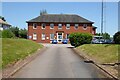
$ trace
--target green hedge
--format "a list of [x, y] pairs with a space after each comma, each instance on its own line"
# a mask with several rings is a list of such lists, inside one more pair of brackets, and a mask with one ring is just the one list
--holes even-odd
[[84, 44], [90, 44], [92, 39], [92, 35], [87, 33], [73, 33], [69, 35], [69, 38], [71, 45], [76, 47]]

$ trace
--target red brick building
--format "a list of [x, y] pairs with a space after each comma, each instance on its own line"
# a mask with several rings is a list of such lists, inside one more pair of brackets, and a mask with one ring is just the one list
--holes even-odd
[[49, 43], [52, 41], [50, 40], [56, 39], [60, 44], [63, 39], [68, 39], [69, 34], [75, 32], [79, 32], [90, 33], [94, 35], [96, 32], [96, 27], [94, 27], [91, 25], [95, 22], [92, 22], [78, 15], [70, 14], [45, 14], [41, 15], [31, 20], [27, 21], [28, 25], [28, 35], [29, 39], [35, 41], [39, 43]]

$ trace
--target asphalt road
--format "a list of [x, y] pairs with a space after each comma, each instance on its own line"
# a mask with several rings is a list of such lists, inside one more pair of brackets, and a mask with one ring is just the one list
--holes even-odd
[[74, 53], [70, 47], [72, 46], [68, 45], [61, 45], [63, 44], [56, 45], [44, 44], [47, 48], [48, 46], [47, 50], [42, 53], [40, 53], [40, 55], [35, 58], [37, 59], [35, 59], [25, 66], [14, 75], [12, 76], [15, 78], [104, 78], [104, 75], [101, 74], [98, 69], [96, 69], [93, 65], [93, 64], [84, 63], [84, 62], [79, 56]]

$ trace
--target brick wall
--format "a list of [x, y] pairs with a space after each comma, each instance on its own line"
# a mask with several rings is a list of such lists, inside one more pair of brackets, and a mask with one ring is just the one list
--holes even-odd
[[[65, 38], [67, 33], [68, 34], [75, 32], [81, 32], [95, 34], [96, 32], [94, 28], [93, 30], [92, 24], [86, 24], [88, 25], [86, 30], [83, 29], [83, 24], [79, 24], [79, 25], [78, 29], [75, 29], [74, 26], [76, 24], [71, 23], [73, 24], [70, 24], [70, 29], [66, 29], [66, 24], [64, 23], [54, 23], [54, 29], [50, 29], [50, 23], [44, 23], [46, 24], [46, 28], [44, 29], [41, 28], [41, 24], [43, 23], [36, 23], [37, 25], [37, 29], [33, 29], [33, 23], [28, 23], [28, 36], [31, 36], [31, 39], [29, 39], [37, 42], [40, 43], [50, 43], [50, 34], [52, 33], [56, 34], [54, 35], [57, 36], [56, 33], [59, 32], [63, 32], [64, 34], [63, 38]], [[44, 33], [45, 33], [46, 37], [46, 39], [44, 40], [41, 39], [41, 34]], [[33, 33], [36, 33], [37, 35], [37, 40], [33, 40], [32, 37], [33, 39]], [[62, 24], [62, 29], [58, 29], [58, 24]], [[48, 36], [49, 39], [47, 39]]]

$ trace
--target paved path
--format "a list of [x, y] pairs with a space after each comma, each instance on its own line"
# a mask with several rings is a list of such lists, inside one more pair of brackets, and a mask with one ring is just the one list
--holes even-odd
[[64, 45], [60, 44], [59, 45], [53, 44], [55, 45], [46, 44], [42, 44], [45, 45], [47, 48], [48, 46], [48, 49], [42, 53], [31, 62], [24, 67], [13, 76], [13, 77], [18, 78], [95, 78], [102, 77], [104, 76], [100, 73], [97, 72], [99, 72], [92, 64], [84, 63], [84, 62], [80, 57], [75, 54], [74, 53], [71, 48], [68, 48], [72, 46], [68, 45]]

